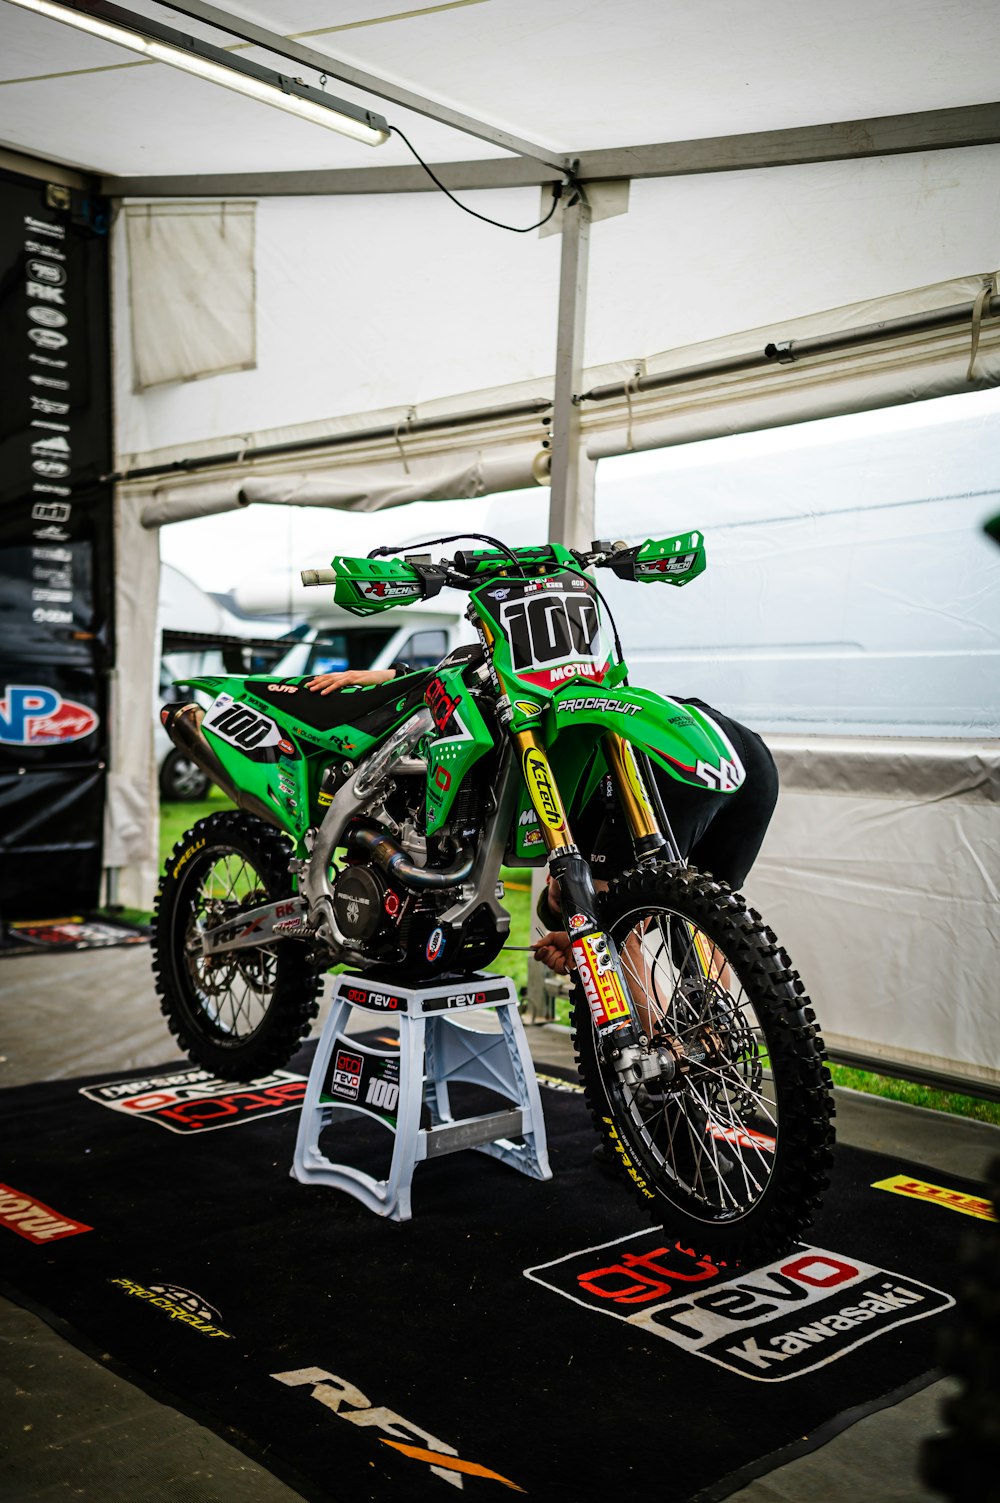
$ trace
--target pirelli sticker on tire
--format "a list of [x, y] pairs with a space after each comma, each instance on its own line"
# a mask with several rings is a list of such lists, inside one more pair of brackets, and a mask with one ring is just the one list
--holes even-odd
[[840, 1253], [808, 1246], [760, 1268], [735, 1272], [646, 1231], [569, 1254], [558, 1260], [523, 1270], [526, 1277], [586, 1309], [606, 1315], [754, 1382], [785, 1382], [825, 1366], [904, 1325], [939, 1314], [956, 1303], [950, 1295], [917, 1280]]

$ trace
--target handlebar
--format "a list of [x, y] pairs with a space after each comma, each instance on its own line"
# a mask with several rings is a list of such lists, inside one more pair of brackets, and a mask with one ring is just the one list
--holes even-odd
[[[386, 598], [386, 590], [391, 587], [394, 597], [412, 593], [415, 597], [432, 598], [446, 585], [466, 590], [478, 582], [517, 571], [526, 580], [546, 571], [565, 569], [580, 571], [592, 568], [609, 568], [622, 580], [684, 584], [705, 570], [703, 538], [698, 531], [658, 540], [652, 539], [630, 546], [622, 541], [594, 540], [588, 550], [572, 549], [556, 543], [510, 548], [489, 535], [468, 534], [463, 536], [493, 545], [491, 549], [461, 549], [452, 556], [433, 560], [430, 553], [407, 553], [397, 546], [380, 546], [369, 553], [367, 561], [357, 560], [365, 596]], [[301, 576], [304, 586], [338, 585], [352, 560], [345, 558], [339, 568], [303, 569]], [[430, 539], [423, 547], [463, 540], [462, 534]], [[394, 562], [384, 566], [373, 561], [395, 555]]]

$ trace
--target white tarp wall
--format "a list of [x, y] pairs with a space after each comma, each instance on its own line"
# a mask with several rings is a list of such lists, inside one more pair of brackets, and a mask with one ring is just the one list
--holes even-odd
[[[155, 590], [156, 535], [141, 524], [231, 507], [265, 480], [274, 499], [387, 504], [412, 496], [413, 468], [426, 462], [438, 478], [434, 495], [455, 495], [461, 476], [501, 475], [497, 489], [526, 484], [545, 429], [532, 417], [415, 440], [405, 421], [552, 393], [560, 239], [510, 235], [470, 219], [438, 194], [262, 200], [256, 209], [256, 367], [136, 391], [130, 298], [155, 315], [156, 277], [130, 282], [121, 217], [115, 231], [118, 464], [129, 468], [278, 441], [396, 425], [394, 438], [349, 449], [237, 464], [205, 475], [126, 483], [120, 502], [122, 679], [144, 703], [154, 649], [150, 586]], [[798, 338], [973, 299], [1000, 262], [1000, 147], [984, 147], [867, 160], [632, 183], [628, 213], [594, 225], [591, 247], [584, 389]], [[986, 320], [971, 379], [969, 330], [948, 330], [584, 409], [585, 444], [592, 457], [1000, 383], [1000, 320]], [[903, 937], [888, 944], [902, 968], [887, 987], [886, 918], [860, 904], [851, 938], [869, 991], [843, 1014], [845, 987], [823, 998], [829, 1031], [878, 1047], [895, 1037], [919, 1054], [983, 1067], [1000, 1081], [1000, 1047], [991, 1002], [971, 993], [950, 1030], [913, 1004], [915, 950]], [[982, 925], [937, 926], [936, 899], [912, 917], [935, 935], [938, 974], [993, 975], [996, 939]], [[782, 806], [779, 866], [791, 872], [811, 846], [815, 826], [797, 790]], [[512, 225], [539, 218], [536, 190], [463, 194], [470, 206]], [[932, 797], [904, 795], [907, 843], [937, 850], [942, 825]], [[118, 768], [124, 799], [153, 788], [139, 730]], [[151, 852], [138, 838], [128, 858], [139, 877], [128, 901], [147, 900]], [[791, 883], [786, 928], [809, 928], [816, 905]], [[870, 830], [863, 865], [889, 870], [897, 847]], [[970, 913], [998, 879], [985, 858]], [[968, 1018], [977, 1006], [995, 1042], [990, 1052]], [[366, 502], [364, 472], [375, 466], [380, 478]], [[996, 804], [976, 803], [992, 831]], [[822, 969], [831, 955], [826, 942], [810, 967]], [[823, 879], [832, 909], [838, 892]]]

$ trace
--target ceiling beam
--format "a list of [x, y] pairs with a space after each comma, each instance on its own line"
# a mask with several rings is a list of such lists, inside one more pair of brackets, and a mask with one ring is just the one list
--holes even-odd
[[247, 19], [198, 0], [170, 1], [170, 8], [192, 17], [334, 79], [351, 85], [515, 154], [543, 162], [562, 171], [567, 162], [555, 149], [522, 138], [501, 128], [476, 119], [437, 101], [426, 98], [400, 85], [379, 78], [353, 65], [294, 39], [284, 37]]
[[[582, 152], [575, 170], [580, 181], [666, 177], [765, 168], [984, 145], [1000, 144], [1000, 102], [767, 132]], [[404, 165], [371, 168], [173, 176], [103, 177], [102, 192], [116, 197], [250, 197], [390, 193], [437, 191], [421, 167]], [[563, 171], [521, 157], [433, 164], [435, 173], [450, 190], [474, 190], [537, 185], [562, 179]]]

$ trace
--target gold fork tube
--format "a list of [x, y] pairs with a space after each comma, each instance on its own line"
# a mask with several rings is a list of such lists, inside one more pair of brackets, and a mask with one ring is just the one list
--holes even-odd
[[573, 839], [564, 805], [551, 770], [547, 755], [531, 729], [510, 732], [519, 759], [522, 772], [539, 825], [544, 843], [549, 853], [572, 845]]
[[637, 842], [652, 836], [662, 836], [645, 783], [636, 763], [633, 751], [628, 742], [617, 733], [607, 732], [602, 739], [604, 753], [633, 841]]

